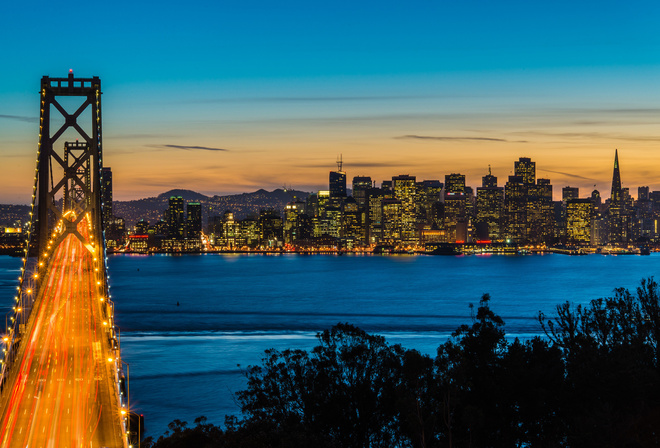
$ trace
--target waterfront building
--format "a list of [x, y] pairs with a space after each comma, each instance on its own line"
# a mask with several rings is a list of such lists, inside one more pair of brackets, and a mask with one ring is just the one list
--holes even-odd
[[154, 234], [158, 236], [166, 236], [168, 232], [168, 225], [167, 221], [163, 219], [159, 219], [152, 227], [153, 227]]
[[477, 188], [475, 221], [476, 239], [479, 240], [501, 241], [503, 238], [502, 226], [504, 201], [504, 189], [497, 186], [497, 177], [493, 176], [489, 166], [489, 173], [482, 177], [482, 186]]
[[442, 229], [446, 231], [446, 237], [448, 242], [465, 241], [468, 223], [467, 205], [470, 199], [466, 193], [465, 175], [457, 173], [452, 173], [445, 176], [444, 191], [444, 216]]
[[386, 198], [381, 201], [382, 207], [382, 235], [381, 242], [396, 245], [402, 242], [402, 227], [403, 227], [401, 210], [402, 204], [399, 199], [390, 198]]
[[382, 222], [383, 200], [392, 197], [391, 193], [378, 188], [373, 188], [366, 191], [367, 205], [366, 215], [367, 219], [365, 223], [366, 235], [367, 244], [376, 244], [381, 242], [383, 238], [382, 233]]
[[103, 210], [102, 216], [105, 229], [107, 229], [113, 218], [113, 191], [112, 172], [110, 167], [103, 167], [101, 173], [101, 199]]
[[114, 217], [110, 221], [105, 229], [106, 247], [111, 250], [117, 248], [121, 247], [125, 242], [126, 233], [125, 222], [124, 218], [118, 217]]
[[504, 203], [505, 215], [505, 236], [508, 241], [517, 244], [524, 244], [527, 239], [527, 208], [526, 204], [527, 194], [527, 185], [523, 182], [523, 177], [514, 175], [509, 177], [505, 187], [505, 199]]
[[444, 217], [443, 228], [446, 233], [447, 242], [466, 242], [468, 219], [466, 212], [466, 196], [464, 192], [458, 192], [446, 191], [444, 197]]
[[135, 234], [138, 235], [147, 235], [149, 230], [150, 226], [148, 221], [144, 219], [140, 219], [135, 225]]
[[428, 226], [434, 222], [433, 208], [434, 204], [441, 202], [443, 197], [442, 192], [444, 184], [438, 180], [425, 180], [417, 183], [417, 191], [418, 203], [417, 208], [418, 222]]
[[534, 244], [549, 244], [553, 241], [554, 231], [554, 208], [552, 198], [552, 186], [549, 179], [538, 178], [535, 184], [528, 185], [527, 190], [526, 218], [527, 222], [527, 242]]
[[362, 214], [355, 199], [351, 197], [342, 202], [341, 217], [341, 228], [340, 235], [343, 247], [351, 248], [355, 246], [360, 246], [363, 244], [364, 236], [364, 232], [361, 219]]
[[566, 202], [566, 234], [567, 244], [572, 245], [586, 246], [590, 245], [592, 236], [591, 229], [593, 213], [593, 204], [591, 199], [570, 198]]
[[246, 247], [247, 248], [255, 248], [259, 246], [261, 239], [260, 227], [257, 218], [254, 216], [249, 216], [239, 221], [238, 232], [236, 236], [236, 246], [240, 248]]
[[201, 203], [197, 202], [188, 202], [187, 205], [186, 230], [186, 238], [191, 239], [200, 239], [202, 231], [202, 212]]
[[314, 212], [312, 216], [313, 228], [313, 234], [315, 238], [329, 234], [329, 222], [327, 212], [330, 200], [330, 190], [327, 191], [319, 191], [315, 196], [315, 198], [312, 202], [310, 207]]
[[407, 245], [416, 245], [419, 241], [419, 237], [417, 229], [417, 211], [416, 206], [417, 202], [416, 176], [400, 175], [392, 178], [392, 182], [394, 197], [400, 201], [400, 205], [399, 210], [401, 214], [399, 220], [401, 224], [400, 235], [401, 242]]
[[285, 244], [294, 244], [299, 239], [304, 237], [301, 233], [301, 224], [303, 223], [299, 216], [305, 215], [305, 204], [300, 201], [293, 201], [295, 202], [290, 202], [285, 206], [283, 234], [284, 234], [284, 240]]
[[235, 219], [234, 214], [231, 210], [226, 210], [217, 222], [215, 229], [215, 246], [232, 249], [243, 245], [238, 243], [239, 226]]
[[185, 214], [184, 207], [184, 199], [180, 196], [173, 196], [169, 198], [169, 205], [166, 213], [167, 217], [166, 219], [168, 223], [168, 236], [172, 239], [185, 239], [185, 222], [184, 218]]
[[257, 223], [259, 235], [259, 244], [265, 248], [272, 248], [281, 247], [283, 243], [283, 225], [281, 216], [275, 209], [266, 209], [260, 211]]
[[147, 253], [149, 248], [149, 244], [148, 242], [149, 236], [145, 234], [136, 234], [134, 235], [130, 235], [128, 241], [128, 251], [135, 253]]
[[647, 243], [655, 240], [656, 236], [656, 223], [657, 221], [653, 211], [653, 204], [649, 197], [649, 186], [643, 186], [638, 188], [638, 197], [634, 207], [634, 214], [633, 233], [632, 237], [633, 241], [641, 243]]

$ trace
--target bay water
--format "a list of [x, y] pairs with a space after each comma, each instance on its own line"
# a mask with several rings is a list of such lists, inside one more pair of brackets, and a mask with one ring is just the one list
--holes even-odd
[[[173, 418], [190, 422], [202, 414], [215, 424], [222, 424], [225, 415], [240, 413], [233, 394], [246, 386], [243, 369], [259, 363], [265, 349], [313, 348], [317, 333], [339, 322], [349, 322], [369, 332], [385, 336], [388, 341], [432, 355], [459, 325], [471, 322], [471, 302], [476, 307], [483, 293], [491, 294], [490, 307], [505, 320], [507, 336], [526, 338], [543, 333], [537, 319], [539, 311], [553, 316], [556, 305], [565, 302], [586, 303], [595, 298], [611, 296], [615, 287], [636, 288], [643, 277], [660, 276], [660, 252], [645, 256], [570, 256], [554, 254], [519, 256], [487, 255], [480, 256], [346, 255], [267, 255], [233, 254], [173, 255], [113, 255], [109, 257], [111, 296], [116, 305], [116, 322], [121, 332], [122, 357], [129, 365], [131, 409], [145, 415], [146, 434], [159, 436]], [[0, 256], [0, 313], [9, 313], [21, 265], [19, 259]]]

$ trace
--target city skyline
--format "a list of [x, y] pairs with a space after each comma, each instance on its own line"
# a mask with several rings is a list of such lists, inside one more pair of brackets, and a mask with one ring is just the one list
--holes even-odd
[[[652, 2], [600, 3], [598, 8], [566, 2], [547, 4], [468, 2], [459, 4], [340, 2], [331, 7], [295, 2], [272, 4], [257, 1], [237, 6], [198, 2], [185, 9], [172, 2], [135, 5], [120, 1], [113, 9], [75, 2], [65, 9], [40, 1], [37, 10], [51, 18], [46, 26], [34, 19], [35, 8], [16, 3], [8, 5], [7, 16], [12, 18], [0, 33], [9, 45], [0, 83], [0, 203], [29, 203], [31, 193], [29, 182], [37, 149], [38, 83], [41, 76], [65, 76], [70, 68], [78, 76], [100, 76], [104, 81], [104, 164], [113, 168], [116, 200], [155, 195], [173, 188], [187, 188], [207, 194], [227, 194], [289, 186], [302, 191], [320, 191], [337, 155], [342, 153], [349, 178], [364, 175], [380, 181], [404, 172], [425, 179], [441, 178], [445, 173], [464, 172], [467, 184], [476, 186], [491, 165], [493, 174], [503, 180], [512, 172], [510, 161], [524, 155], [538, 162], [539, 174], [560, 188], [567, 185], [604, 192], [609, 188], [612, 151], [620, 149], [623, 183], [634, 193], [638, 184], [660, 189], [654, 167], [660, 166], [658, 113], [660, 66], [655, 55], [660, 39], [654, 28], [660, 6]], [[80, 41], [61, 31], [61, 23], [83, 22], [96, 17], [96, 36]], [[49, 50], [44, 56], [42, 35], [49, 35]]]

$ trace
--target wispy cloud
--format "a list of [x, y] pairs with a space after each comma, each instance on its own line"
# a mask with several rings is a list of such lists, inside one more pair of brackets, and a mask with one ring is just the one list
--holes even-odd
[[104, 135], [104, 139], [128, 139], [132, 140], [147, 139], [159, 139], [173, 137], [172, 135], [162, 134], [137, 133], [136, 133], [129, 133], [125, 134], [112, 134]]
[[616, 134], [600, 132], [571, 132], [559, 133], [539, 131], [527, 131], [525, 132], [517, 132], [516, 134], [520, 135], [557, 138], [572, 139], [591, 139], [627, 141], [642, 141], [655, 142], [660, 141], [660, 136], [629, 135], [621, 134]]
[[287, 102], [292, 103], [315, 102], [360, 102], [414, 100], [418, 100], [454, 97], [463, 97], [467, 95], [354, 95], [345, 95], [329, 96], [271, 96], [253, 97], [215, 98], [186, 101], [186, 103], [202, 103], [206, 104], [217, 103], [257, 102], [276, 103], [280, 103]]
[[222, 152], [227, 151], [231, 151], [229, 149], [210, 147], [201, 146], [185, 145], [180, 145], [167, 144], [163, 145], [146, 145], [152, 147], [162, 148], [179, 149], [189, 151], [201, 150], [206, 151], [220, 151]]
[[543, 169], [537, 168], [537, 171], [547, 172], [550, 173], [559, 174], [567, 177], [586, 180], [595, 181], [596, 179], [591, 178], [575, 174], [558, 171]]
[[500, 138], [484, 137], [464, 137], [442, 136], [435, 136], [413, 135], [406, 135], [402, 136], [397, 136], [392, 138], [397, 139], [411, 139], [424, 140], [447, 141], [484, 141], [501, 142], [524, 143], [528, 142], [523, 140], [517, 141], [513, 141], [505, 139]]
[[1, 114], [0, 115], [0, 119], [6, 119], [24, 122], [33, 123], [38, 122], [38, 117], [32, 117], [15, 115]]

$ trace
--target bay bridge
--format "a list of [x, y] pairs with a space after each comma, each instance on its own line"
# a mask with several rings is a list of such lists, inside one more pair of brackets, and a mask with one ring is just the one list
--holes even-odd
[[43, 77], [41, 81], [39, 135], [29, 224], [26, 228], [21, 270], [12, 310], [6, 318], [0, 378], [0, 448], [111, 447], [129, 447], [138, 442], [130, 428], [131, 414], [128, 398], [128, 383], [120, 353], [120, 335], [114, 321], [114, 305], [109, 296], [103, 219], [101, 83], [98, 77], [76, 78], [71, 70], [65, 78]]

